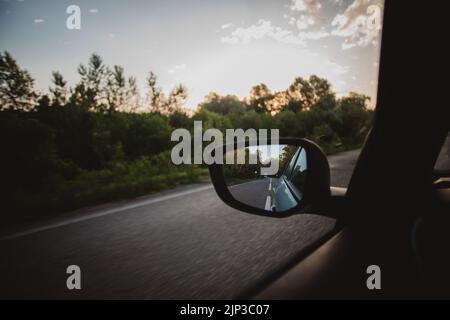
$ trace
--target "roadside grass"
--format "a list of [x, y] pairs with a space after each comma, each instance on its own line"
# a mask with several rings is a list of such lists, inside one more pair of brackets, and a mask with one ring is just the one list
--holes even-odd
[[142, 157], [132, 162], [116, 162], [104, 169], [98, 170], [81, 170], [74, 178], [69, 180], [57, 175], [50, 177], [45, 187], [32, 195], [22, 198], [22, 201], [14, 201], [18, 206], [10, 209], [10, 213], [5, 218], [7, 223], [19, 223], [23, 221], [37, 220], [45, 216], [50, 216], [81, 208], [114, 201], [133, 198], [173, 188], [179, 185], [202, 182], [208, 177], [208, 169], [187, 165], [175, 166], [170, 162], [170, 152], [164, 152], [158, 155], [150, 157]]

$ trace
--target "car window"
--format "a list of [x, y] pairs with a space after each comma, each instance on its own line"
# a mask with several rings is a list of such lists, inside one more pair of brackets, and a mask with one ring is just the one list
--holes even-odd
[[438, 174], [441, 173], [445, 172], [446, 173], [450, 173], [450, 133], [449, 133], [443, 145], [438, 158], [435, 165], [435, 170]]
[[[300, 251], [333, 229], [335, 220], [324, 216], [294, 215], [275, 221], [236, 213], [220, 201], [213, 189], [204, 163], [175, 163], [173, 136], [193, 136], [198, 122], [203, 130], [218, 129], [225, 138], [227, 130], [279, 130], [279, 137], [307, 138], [321, 147], [330, 162], [332, 186], [346, 187], [354, 168], [359, 151], [371, 127], [377, 95], [383, 0], [296, 0], [236, 1], [162, 0], [104, 1], [0, 0], [0, 138], [1, 142], [0, 175], [4, 186], [1, 219], [13, 227], [40, 224], [53, 219], [62, 219], [58, 226], [8, 241], [0, 241], [0, 252], [5, 263], [0, 263], [0, 274], [10, 283], [1, 283], [0, 292], [28, 292], [20, 298], [39, 298], [49, 292], [60, 292], [55, 279], [61, 274], [61, 265], [54, 262], [83, 263], [83, 279], [94, 279], [97, 274], [108, 275], [108, 284], [103, 287], [87, 280], [81, 293], [90, 296], [117, 298], [127, 296], [163, 299], [232, 298], [291, 261]], [[284, 176], [260, 176], [257, 165], [240, 167], [242, 174], [232, 183], [242, 183], [253, 200], [263, 199], [263, 205], [270, 205], [275, 188], [279, 195], [277, 209], [289, 208], [301, 194], [307, 171], [305, 151], [293, 148], [283, 163]], [[185, 159], [196, 158], [197, 150], [178, 153]], [[94, 244], [108, 244], [107, 250], [99, 250]], [[81, 210], [72, 218], [74, 209]]]
[[296, 162], [296, 160], [300, 150], [300, 147], [294, 154], [291, 159], [288, 165], [285, 170], [283, 175], [287, 178], [289, 179], [291, 175], [293, 169]]
[[298, 199], [300, 200], [303, 194], [303, 189], [305, 185], [307, 168], [307, 159], [306, 152], [304, 148], [302, 148], [298, 155], [291, 175], [289, 180], [292, 190]]

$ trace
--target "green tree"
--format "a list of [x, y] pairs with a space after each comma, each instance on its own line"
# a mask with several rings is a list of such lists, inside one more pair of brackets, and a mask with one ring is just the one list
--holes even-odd
[[167, 96], [163, 92], [162, 88], [157, 85], [157, 76], [152, 72], [150, 72], [147, 78], [147, 85], [148, 89], [147, 98], [147, 104], [149, 107], [150, 111], [161, 114], [165, 115], [169, 115], [181, 110], [182, 106], [186, 101], [188, 96], [186, 87], [180, 84], [180, 85], [175, 86], [175, 88], [171, 90]]
[[240, 120], [238, 126], [235, 126], [245, 130], [250, 129], [254, 129], [259, 130], [262, 126], [262, 115], [253, 110], [244, 114]]
[[298, 132], [300, 127], [302, 127], [302, 123], [299, 123], [295, 112], [287, 110], [287, 111], [280, 112], [274, 119], [275, 120], [280, 131], [280, 135], [286, 137], [293, 137], [298, 136]]
[[336, 99], [335, 94], [332, 90], [331, 85], [328, 80], [319, 77], [315, 75], [313, 75], [309, 78], [309, 82], [312, 88], [314, 93], [313, 106], [321, 109], [326, 110], [333, 109], [336, 105]]
[[245, 103], [236, 96], [230, 95], [222, 96], [216, 93], [211, 92], [199, 106], [199, 110], [205, 110], [216, 113], [224, 115], [234, 114], [241, 115], [245, 112], [246, 107]]
[[180, 111], [183, 105], [186, 101], [188, 97], [187, 88], [183, 85], [179, 84], [173, 89], [171, 91], [166, 102], [166, 107], [165, 109], [167, 114], [172, 114], [177, 111]]
[[62, 74], [57, 71], [53, 71], [55, 72], [52, 72], [52, 82], [53, 86], [50, 87], [49, 90], [52, 96], [52, 100], [54, 105], [62, 106], [66, 104], [68, 94], [67, 81], [65, 81], [62, 75]]
[[107, 80], [105, 89], [106, 93], [106, 99], [107, 103], [106, 110], [109, 112], [113, 112], [121, 109], [123, 110], [125, 106], [127, 98], [126, 85], [127, 85], [126, 78], [124, 72], [124, 68], [120, 66], [115, 65], [112, 70], [107, 69]]
[[343, 97], [339, 100], [339, 105], [344, 106], [353, 106], [360, 109], [365, 110], [367, 110], [368, 106], [369, 101], [370, 102], [371, 98], [368, 96], [363, 94], [359, 94], [354, 92], [350, 92], [347, 96]]
[[337, 114], [340, 121], [339, 125], [335, 129], [339, 134], [344, 144], [352, 146], [362, 143], [370, 128], [372, 121], [372, 113], [367, 110], [367, 103], [371, 100], [368, 96], [352, 92], [347, 96], [341, 98], [338, 103]]
[[147, 156], [154, 155], [169, 149], [171, 145], [170, 136], [171, 136], [172, 128], [168, 122], [168, 118], [160, 114], [144, 113], [146, 114], [129, 114], [128, 119], [128, 125], [122, 142], [125, 154], [131, 159], [135, 159], [141, 156]]
[[296, 77], [288, 89], [289, 101], [286, 107], [289, 111], [297, 112], [301, 111], [305, 109], [308, 110], [313, 106], [314, 102], [314, 90], [309, 81], [301, 77]]
[[157, 85], [157, 78], [156, 73], [150, 72], [146, 80], [148, 89], [147, 98], [148, 110], [158, 113], [164, 113], [165, 109], [164, 103], [166, 99], [162, 90], [162, 88]]
[[336, 97], [328, 80], [319, 77], [315, 75], [313, 75], [307, 80], [301, 77], [297, 77], [289, 87], [287, 91], [288, 97], [288, 102], [284, 109], [296, 112], [304, 110], [309, 110], [315, 107], [326, 110], [333, 109], [336, 105]]
[[0, 144], [2, 147], [2, 157], [0, 157], [0, 172], [2, 179], [2, 195], [7, 199], [15, 196], [17, 201], [22, 201], [21, 196], [28, 196], [39, 190], [50, 174], [55, 167], [55, 152], [52, 129], [39, 121], [28, 116], [26, 117], [16, 112], [2, 111], [0, 117]]
[[81, 64], [78, 68], [78, 72], [81, 77], [81, 81], [79, 86], [77, 86], [77, 93], [80, 97], [79, 98], [86, 102], [92, 110], [103, 112], [107, 111], [107, 108], [105, 88], [108, 73], [107, 68], [104, 64], [102, 59], [98, 54], [93, 54], [90, 58], [87, 66]]
[[228, 129], [232, 127], [232, 124], [230, 123], [228, 118], [216, 113], [205, 110], [201, 110], [195, 114], [192, 118], [192, 121], [202, 121], [203, 125], [203, 130], [206, 130], [211, 128], [215, 128], [220, 130], [225, 133], [225, 129]]
[[174, 128], [184, 128], [190, 130], [193, 126], [193, 122], [187, 113], [181, 110], [178, 110], [169, 116], [169, 121], [170, 125]]
[[124, 110], [131, 112], [136, 112], [139, 110], [140, 106], [140, 97], [139, 90], [137, 85], [137, 81], [135, 77], [130, 76], [128, 79], [127, 83], [126, 94], [126, 109]]
[[34, 81], [29, 72], [19, 67], [16, 61], [6, 50], [4, 53], [0, 53], [0, 110], [4, 110], [8, 109], [13, 110], [27, 111], [33, 108], [36, 103], [37, 95], [33, 89]]
[[250, 95], [248, 101], [249, 106], [251, 110], [253, 110], [258, 113], [264, 113], [271, 112], [270, 102], [274, 97], [271, 91], [266, 84], [261, 83], [251, 88]]

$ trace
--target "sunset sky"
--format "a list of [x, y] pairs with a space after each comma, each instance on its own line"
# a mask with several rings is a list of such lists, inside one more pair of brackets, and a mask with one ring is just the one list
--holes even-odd
[[[309, 77], [312, 73], [327, 78], [339, 96], [354, 91], [367, 94], [374, 99], [376, 94], [380, 40], [381, 30], [367, 27], [369, 6], [383, 7], [383, 0], [152, 0], [0, 0], [0, 50], [7, 50], [15, 57], [21, 66], [29, 70], [35, 79], [37, 88], [46, 91], [50, 83], [51, 72], [58, 69], [73, 86], [78, 80], [77, 67], [81, 62], [85, 63], [93, 52], [100, 54], [108, 65], [122, 65], [128, 75], [136, 76], [144, 96], [145, 77], [151, 69], [157, 74], [161, 85], [168, 91], [177, 83], [187, 85], [189, 96], [186, 107], [194, 108], [210, 91], [246, 97], [252, 86], [262, 82], [267, 84], [273, 91], [287, 88], [296, 76]], [[81, 30], [67, 30], [66, 25], [66, 8], [73, 3], [81, 7]]]

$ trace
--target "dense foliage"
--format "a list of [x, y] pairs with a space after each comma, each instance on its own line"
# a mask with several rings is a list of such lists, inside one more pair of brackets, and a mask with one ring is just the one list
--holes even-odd
[[142, 99], [134, 77], [126, 77], [122, 66], [108, 68], [98, 55], [93, 55], [87, 65], [79, 65], [80, 82], [70, 89], [59, 71], [52, 74], [52, 86], [47, 94], [39, 93], [33, 88], [34, 80], [28, 72], [22, 69], [8, 53], [0, 53], [0, 126], [2, 194], [6, 208], [3, 218], [20, 217], [66, 210], [101, 202], [134, 196], [202, 179], [206, 169], [190, 166], [173, 166], [170, 161], [171, 133], [176, 127], [192, 130], [194, 120], [203, 120], [203, 129], [214, 128], [224, 130], [228, 128], [279, 128], [281, 136], [306, 137], [320, 144], [327, 154], [359, 146], [368, 132], [372, 119], [372, 112], [367, 109], [368, 97], [354, 93], [338, 99], [327, 80], [314, 76], [308, 79], [298, 78], [284, 91], [273, 92], [263, 83], [251, 88], [249, 98], [243, 99], [230, 95], [222, 96], [213, 92], [194, 111], [189, 113], [182, 107], [187, 97], [187, 89], [180, 84], [167, 94], [158, 86], [155, 74], [148, 74], [146, 99]]

